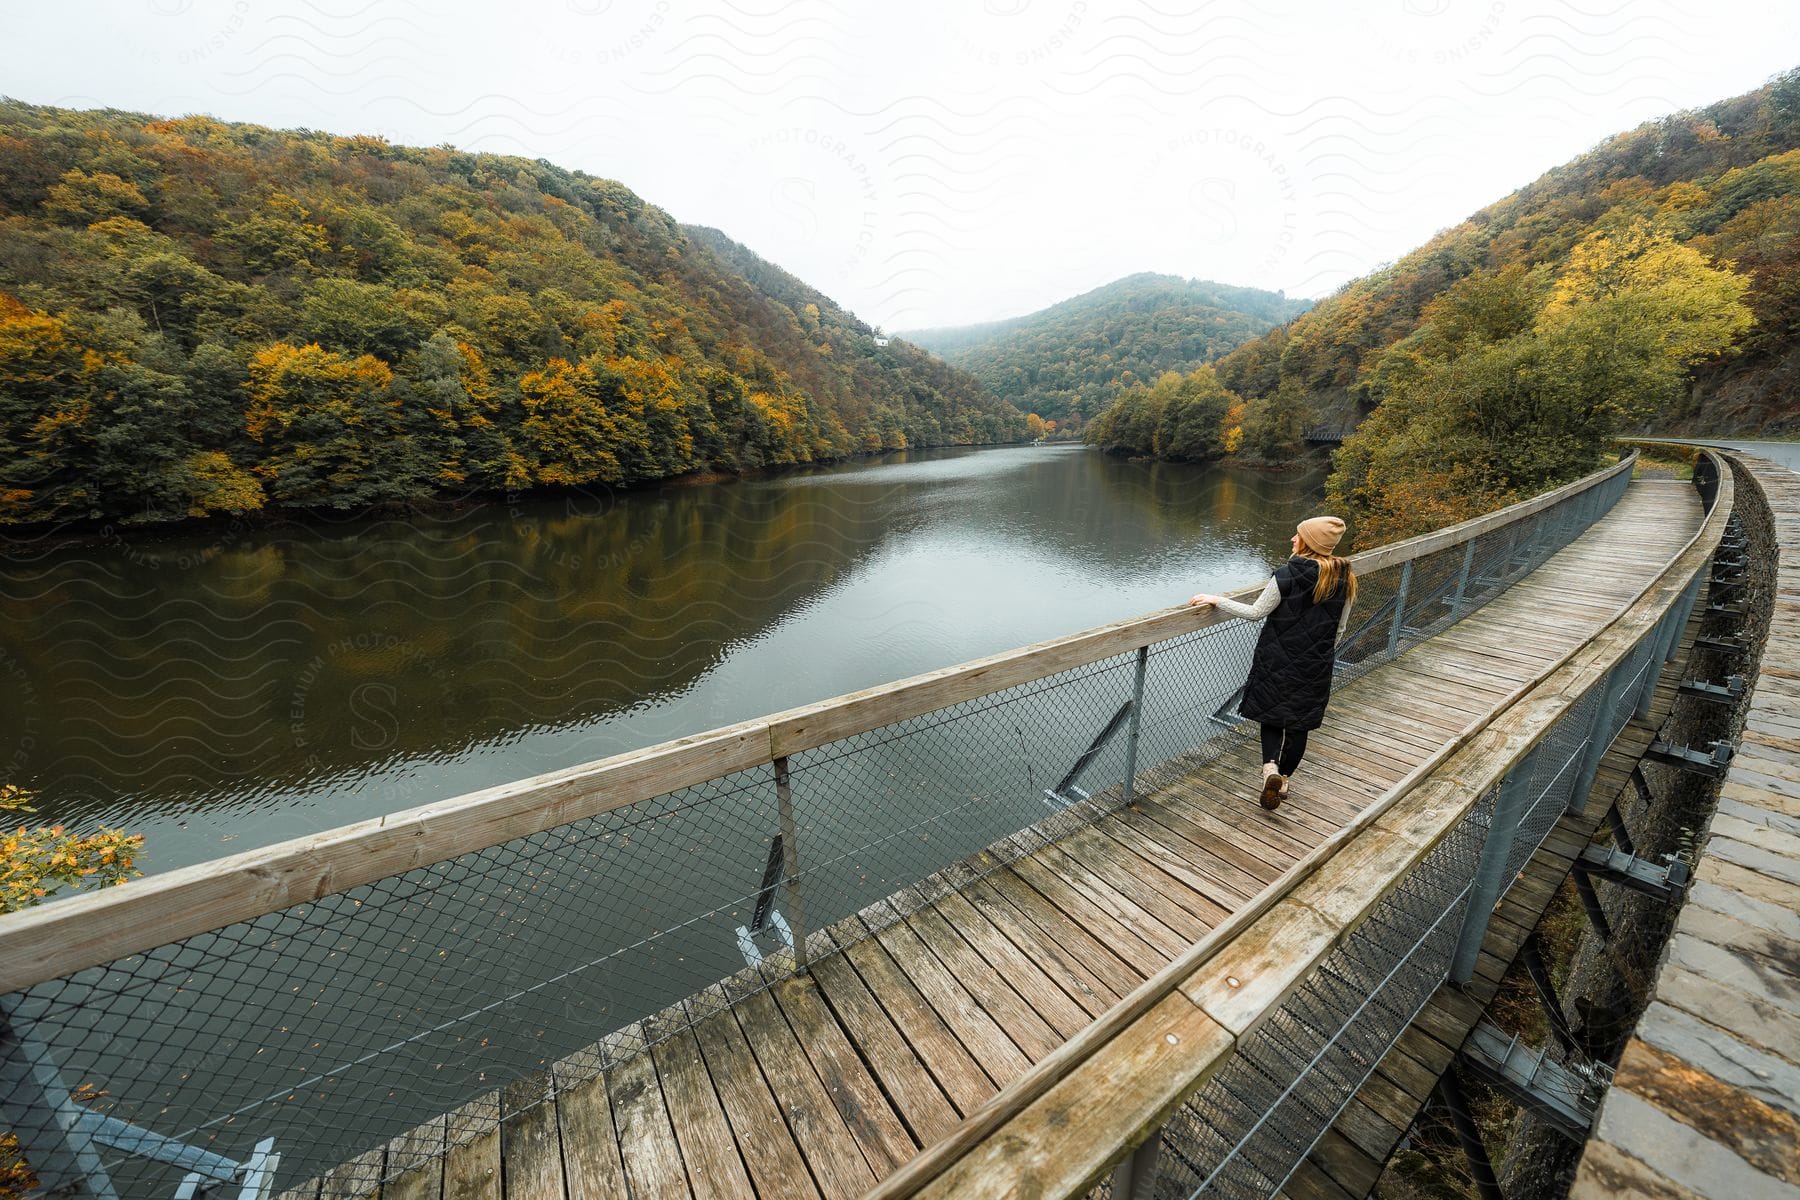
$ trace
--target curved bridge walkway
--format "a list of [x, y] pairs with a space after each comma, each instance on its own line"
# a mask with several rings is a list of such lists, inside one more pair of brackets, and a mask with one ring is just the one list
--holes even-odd
[[[501, 1122], [472, 1137], [447, 1129], [448, 1154], [389, 1180], [380, 1200], [444, 1197], [857, 1196], [952, 1130], [969, 1113], [1199, 939], [1473, 722], [1611, 618], [1697, 530], [1703, 509], [1688, 483], [1640, 480], [1585, 535], [1475, 614], [1340, 689], [1282, 808], [1267, 814], [1253, 802], [1258, 753], [1252, 742], [1119, 810], [989, 872], [980, 858], [932, 883], [928, 901], [894, 922], [859, 917], [831, 928], [843, 949], [817, 958], [810, 973], [740, 997], [723, 984], [691, 999], [653, 1050], [561, 1088], [558, 1068], [512, 1085], [501, 1097]], [[351, 1194], [328, 1178], [287, 1194], [309, 1200]]]

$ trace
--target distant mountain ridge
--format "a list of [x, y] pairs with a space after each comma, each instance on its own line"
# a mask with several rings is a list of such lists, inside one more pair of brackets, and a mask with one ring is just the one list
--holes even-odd
[[1166, 371], [1187, 372], [1302, 314], [1312, 303], [1269, 291], [1157, 273], [1138, 273], [1024, 316], [966, 326], [903, 331], [895, 335], [942, 356], [951, 365], [967, 370], [1004, 400], [1048, 419], [1087, 421], [1102, 411], [1122, 384], [1151, 381]]

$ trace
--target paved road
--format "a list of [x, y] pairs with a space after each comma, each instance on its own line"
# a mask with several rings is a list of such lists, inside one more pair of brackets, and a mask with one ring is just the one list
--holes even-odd
[[1750, 439], [1746, 440], [1668, 439], [1645, 438], [1636, 440], [1649, 442], [1660, 441], [1678, 441], [1688, 444], [1697, 444], [1737, 450], [1769, 459], [1782, 465], [1792, 471], [1800, 472], [1800, 441], [1767, 441]]

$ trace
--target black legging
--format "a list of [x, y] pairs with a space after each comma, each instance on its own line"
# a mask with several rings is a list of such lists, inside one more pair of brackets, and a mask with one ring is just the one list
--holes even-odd
[[1261, 725], [1262, 761], [1277, 763], [1277, 771], [1284, 776], [1290, 776], [1299, 764], [1307, 746], [1308, 731], [1296, 731], [1265, 723]]

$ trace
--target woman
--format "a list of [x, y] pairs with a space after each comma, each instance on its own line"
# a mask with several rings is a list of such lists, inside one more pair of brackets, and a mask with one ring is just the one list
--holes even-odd
[[1263, 774], [1260, 804], [1273, 811], [1288, 794], [1288, 782], [1305, 752], [1308, 732], [1320, 726], [1330, 693], [1337, 638], [1344, 626], [1356, 593], [1356, 579], [1347, 559], [1335, 554], [1346, 527], [1336, 516], [1318, 516], [1300, 522], [1291, 543], [1294, 556], [1276, 571], [1255, 602], [1247, 605], [1207, 593], [1193, 596], [1190, 606], [1216, 606], [1230, 616], [1252, 620], [1267, 618], [1259, 637], [1238, 712], [1261, 723]]

